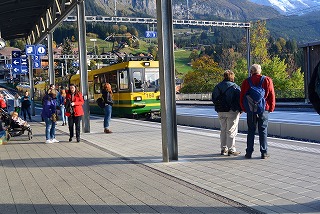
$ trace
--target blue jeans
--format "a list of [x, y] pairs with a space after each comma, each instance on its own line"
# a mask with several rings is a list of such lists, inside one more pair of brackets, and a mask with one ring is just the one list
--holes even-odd
[[260, 146], [260, 150], [261, 154], [266, 154], [267, 152], [267, 136], [268, 120], [269, 112], [265, 110], [262, 114], [258, 114], [258, 115], [250, 113], [247, 113], [247, 122], [248, 130], [247, 141], [247, 145], [246, 154], [250, 155], [253, 153], [254, 149], [254, 145], [255, 131], [257, 126], [258, 126], [258, 130]]
[[104, 128], [108, 128], [109, 127], [109, 123], [111, 118], [112, 110], [112, 106], [110, 105], [106, 105], [104, 109], [105, 113], [104, 120]]
[[66, 123], [67, 119], [67, 117], [65, 115], [66, 109], [65, 111], [65, 106], [63, 105], [61, 106], [60, 107], [61, 115], [63, 123]]
[[44, 118], [45, 123], [46, 127], [46, 140], [55, 139], [55, 127], [56, 123], [54, 122], [49, 118]]

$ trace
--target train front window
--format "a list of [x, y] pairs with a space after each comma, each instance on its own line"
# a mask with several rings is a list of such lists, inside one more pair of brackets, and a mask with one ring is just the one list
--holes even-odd
[[145, 77], [146, 87], [149, 88], [155, 88], [159, 87], [159, 69], [157, 68], [145, 68]]
[[142, 79], [142, 72], [140, 71], [134, 71], [133, 74], [133, 80], [134, 88], [138, 89], [142, 89], [142, 82], [143, 84]]

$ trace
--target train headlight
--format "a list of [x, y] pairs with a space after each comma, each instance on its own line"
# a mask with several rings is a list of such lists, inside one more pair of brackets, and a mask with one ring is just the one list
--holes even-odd
[[150, 66], [150, 62], [144, 62], [144, 66]]
[[142, 99], [142, 97], [141, 96], [137, 96], [136, 98], [135, 96], [135, 101], [141, 101]]

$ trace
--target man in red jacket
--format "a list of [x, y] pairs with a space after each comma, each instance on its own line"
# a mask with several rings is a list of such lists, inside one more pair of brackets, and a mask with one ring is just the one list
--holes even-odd
[[[257, 125], [258, 127], [259, 139], [260, 145], [261, 159], [265, 159], [269, 157], [267, 150], [267, 138], [268, 118], [269, 112], [273, 112], [275, 108], [275, 95], [273, 83], [271, 78], [266, 76], [261, 86], [265, 89], [265, 95], [264, 97], [266, 101], [265, 110], [262, 114], [255, 114], [251, 112], [247, 112], [247, 124], [248, 128], [247, 141], [247, 146], [245, 158], [250, 159], [254, 150], [254, 144], [255, 132]], [[261, 66], [258, 64], [253, 64], [250, 69], [250, 77], [253, 85], [258, 85], [262, 76], [261, 73]], [[240, 103], [242, 110], [246, 112], [243, 102], [246, 94], [250, 87], [248, 80], [249, 79], [245, 79], [242, 84], [241, 88], [240, 99]]]

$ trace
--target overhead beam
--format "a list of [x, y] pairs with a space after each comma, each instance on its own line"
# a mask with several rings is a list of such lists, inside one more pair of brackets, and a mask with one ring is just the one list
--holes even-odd
[[[153, 18], [129, 17], [111, 17], [101, 16], [97, 15], [99, 16], [86, 16], [85, 20], [87, 21], [85, 22], [100, 22], [113, 23], [111, 22], [118, 23], [130, 23], [151, 24], [157, 24], [157, 19]], [[176, 25], [183, 25], [204, 26], [208, 26], [227, 27], [242, 28], [246, 28], [250, 27], [250, 23], [240, 22], [215, 21], [203, 20], [183, 20], [173, 19], [173, 24]], [[69, 16], [63, 21], [69, 22], [73, 22], [77, 21], [77, 17], [75, 16]]]

